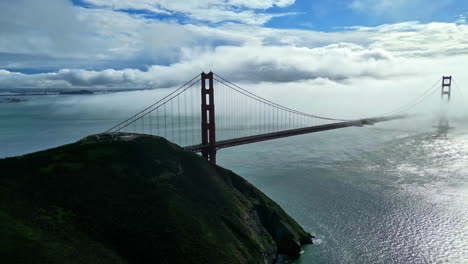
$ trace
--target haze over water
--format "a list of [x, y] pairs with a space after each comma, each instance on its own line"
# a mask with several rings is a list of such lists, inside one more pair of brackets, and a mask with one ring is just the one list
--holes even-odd
[[[296, 263], [465, 263], [468, 258], [468, 166], [468, 127], [461, 122], [454, 121], [450, 124], [456, 128], [445, 133], [438, 133], [430, 119], [412, 120], [403, 122], [391, 122], [363, 128], [350, 128], [293, 137], [219, 150], [218, 163], [244, 177], [277, 202], [308, 231], [316, 236], [315, 244], [306, 248], [303, 255]], [[0, 104], [0, 157], [24, 154], [73, 142], [90, 134], [102, 132], [134, 111], [125, 109], [113, 116], [99, 108], [92, 107], [88, 102], [96, 97], [54, 96], [48, 97], [28, 97], [28, 102]], [[97, 95], [103, 97], [112, 95]]]

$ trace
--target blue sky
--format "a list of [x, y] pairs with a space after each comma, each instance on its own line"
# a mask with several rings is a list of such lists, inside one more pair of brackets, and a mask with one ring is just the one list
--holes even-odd
[[434, 22], [455, 22], [461, 14], [465, 14], [468, 10], [468, 1], [458, 0], [445, 0], [437, 1], [433, 0], [417, 1], [412, 0], [402, 1], [395, 0], [387, 9], [376, 6], [377, 1], [362, 1], [375, 4], [368, 6], [361, 10], [352, 7], [353, 1], [347, 0], [323, 0], [317, 1], [297, 0], [293, 5], [285, 8], [274, 8], [268, 11], [275, 12], [293, 12], [298, 14], [296, 15], [276, 18], [267, 23], [266, 26], [284, 28], [308, 28], [316, 30], [327, 31], [342, 30], [343, 27], [358, 26], [377, 26], [383, 24], [390, 24], [408, 21], [419, 21], [423, 23]]
[[56, 87], [127, 88], [150, 88], [167, 87], [204, 70], [213, 70], [246, 82], [275, 82], [290, 83], [326, 80], [336, 83], [352, 82], [364, 78], [384, 80], [406, 76], [408, 71], [416, 71], [414, 75], [440, 75], [441, 69], [450, 68], [451, 72], [464, 72], [468, 58], [468, 25], [466, 21], [468, 1], [444, 0], [435, 1], [419, 0], [332, 0], [308, 1], [302, 0], [72, 0], [17, 0], [0, 2], [0, 87], [35, 87], [52, 88]]

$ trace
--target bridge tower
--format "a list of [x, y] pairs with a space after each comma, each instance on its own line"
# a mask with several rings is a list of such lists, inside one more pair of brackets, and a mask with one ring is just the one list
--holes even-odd
[[201, 124], [202, 146], [210, 146], [202, 151], [202, 156], [215, 166], [216, 162], [216, 140], [215, 117], [214, 90], [213, 76], [213, 72], [207, 73], [202, 72], [201, 77], [201, 110], [202, 120]]
[[442, 105], [441, 113], [439, 123], [439, 129], [450, 129], [449, 124], [447, 116], [448, 106], [449, 103], [451, 98], [451, 94], [452, 76], [443, 76], [442, 81], [442, 87], [441, 91]]

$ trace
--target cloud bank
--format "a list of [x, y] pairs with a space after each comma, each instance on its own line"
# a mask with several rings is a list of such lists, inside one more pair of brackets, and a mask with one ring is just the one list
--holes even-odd
[[[203, 71], [213, 71], [233, 81], [250, 84], [271, 83], [298, 83], [316, 80], [324, 80], [340, 84], [355, 84], [364, 79], [377, 80], [400, 80], [406, 78], [430, 79], [445, 74], [462, 74], [468, 52], [468, 26], [460, 19], [453, 23], [429, 23], [409, 22], [371, 27], [353, 27], [334, 32], [288, 29], [275, 29], [261, 26], [272, 15], [261, 11], [274, 7], [280, 8], [292, 5], [295, 0], [265, 0], [247, 1], [243, 0], [177, 1], [151, 0], [118, 1], [104, 0], [84, 0], [88, 7], [76, 6], [70, 2], [62, 0], [31, 1], [19, 0], [14, 2], [0, 1], [0, 88], [81, 88], [104, 89], [127, 88], [166, 88], [178, 85]], [[151, 17], [147, 14], [166, 14], [170, 17], [182, 14], [193, 21], [189, 23]], [[382, 6], [390, 5], [397, 6], [399, 1], [380, 1]], [[355, 0], [353, 7], [365, 6], [367, 0]], [[123, 12], [130, 9], [140, 11], [135, 13]], [[29, 73], [28, 69], [34, 69], [37, 73]]]

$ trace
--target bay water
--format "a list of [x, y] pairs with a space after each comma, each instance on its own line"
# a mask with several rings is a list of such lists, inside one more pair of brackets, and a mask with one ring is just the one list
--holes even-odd
[[[454, 128], [446, 132], [433, 128], [430, 120], [421, 119], [402, 122], [392, 122], [359, 128], [348, 128], [263, 142], [220, 150], [218, 154], [219, 165], [232, 170], [245, 178], [278, 203], [308, 231], [315, 235], [314, 244], [304, 248], [304, 253], [296, 263], [468, 263], [468, 126], [459, 120], [451, 123]], [[32, 96], [25, 102], [0, 104], [0, 157], [15, 156], [74, 142], [88, 135], [102, 132], [139, 109], [142, 105], [124, 106], [119, 104], [103, 107], [99, 102], [115, 95], [102, 94], [94, 96]]]

